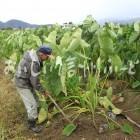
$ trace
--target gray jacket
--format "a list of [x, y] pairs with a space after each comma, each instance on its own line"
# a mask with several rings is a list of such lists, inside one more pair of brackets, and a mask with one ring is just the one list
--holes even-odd
[[41, 92], [44, 92], [45, 91], [41, 85], [40, 82], [39, 78], [42, 65], [42, 63], [39, 59], [36, 53], [36, 51], [32, 50], [28, 51], [24, 54], [24, 55], [19, 64], [15, 74], [15, 83], [17, 87], [21, 88], [25, 88], [30, 89], [37, 90]]

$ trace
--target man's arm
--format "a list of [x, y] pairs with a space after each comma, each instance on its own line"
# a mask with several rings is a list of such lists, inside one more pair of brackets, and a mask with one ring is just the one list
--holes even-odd
[[40, 82], [40, 79], [39, 78], [41, 69], [38, 63], [34, 62], [32, 62], [31, 67], [31, 72], [30, 81], [33, 88], [38, 91], [42, 93], [45, 93], [45, 90], [42, 86]]

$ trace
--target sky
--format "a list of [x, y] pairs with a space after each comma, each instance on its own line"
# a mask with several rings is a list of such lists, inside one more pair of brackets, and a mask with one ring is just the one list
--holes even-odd
[[51, 24], [58, 23], [60, 24], [71, 21], [74, 23], [79, 23], [83, 21], [87, 15], [92, 15], [95, 20], [108, 19], [112, 18], [115, 19], [124, 19], [131, 18], [140, 17], [140, 0], [0, 0], [0, 21], [5, 22], [11, 19], [16, 19], [24, 21], [29, 23], [40, 24]]

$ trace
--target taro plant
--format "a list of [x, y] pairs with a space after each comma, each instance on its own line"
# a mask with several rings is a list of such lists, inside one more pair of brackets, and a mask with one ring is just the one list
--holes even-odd
[[24, 52], [30, 49], [36, 48], [42, 44], [42, 43], [39, 37], [34, 34], [32, 30], [26, 29], [24, 30], [16, 30], [12, 32], [13, 33], [8, 36], [8, 37], [4, 39], [5, 43], [3, 46], [4, 48], [3, 54], [6, 60], [5, 60], [7, 65], [9, 66], [6, 69], [6, 74], [12, 66], [12, 72], [16, 71], [15, 70], [16, 65], [19, 63], [20, 59]]
[[61, 82], [60, 83], [62, 88], [61, 90], [67, 97], [67, 90], [66, 83], [67, 79], [68, 79], [73, 76], [77, 74], [77, 70], [78, 70], [79, 63], [83, 63], [82, 59], [83, 60], [89, 59], [86, 56], [86, 50], [89, 46], [81, 37], [82, 30], [79, 28], [72, 32], [66, 32], [60, 41], [60, 44], [57, 44], [56, 41], [57, 32], [55, 31], [51, 32], [47, 38], [46, 39], [46, 43], [48, 43], [52, 46], [54, 55], [56, 56], [55, 60], [55, 64], [51, 67], [51, 71], [55, 70], [56, 68], [58, 71], [58, 73], [57, 73]]

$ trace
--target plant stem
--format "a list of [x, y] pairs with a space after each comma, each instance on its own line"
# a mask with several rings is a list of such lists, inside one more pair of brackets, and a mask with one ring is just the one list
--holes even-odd
[[55, 101], [49, 94], [48, 96], [53, 103], [54, 103], [57, 108], [62, 114], [66, 120], [70, 123], [73, 123], [67, 116], [59, 106]]

